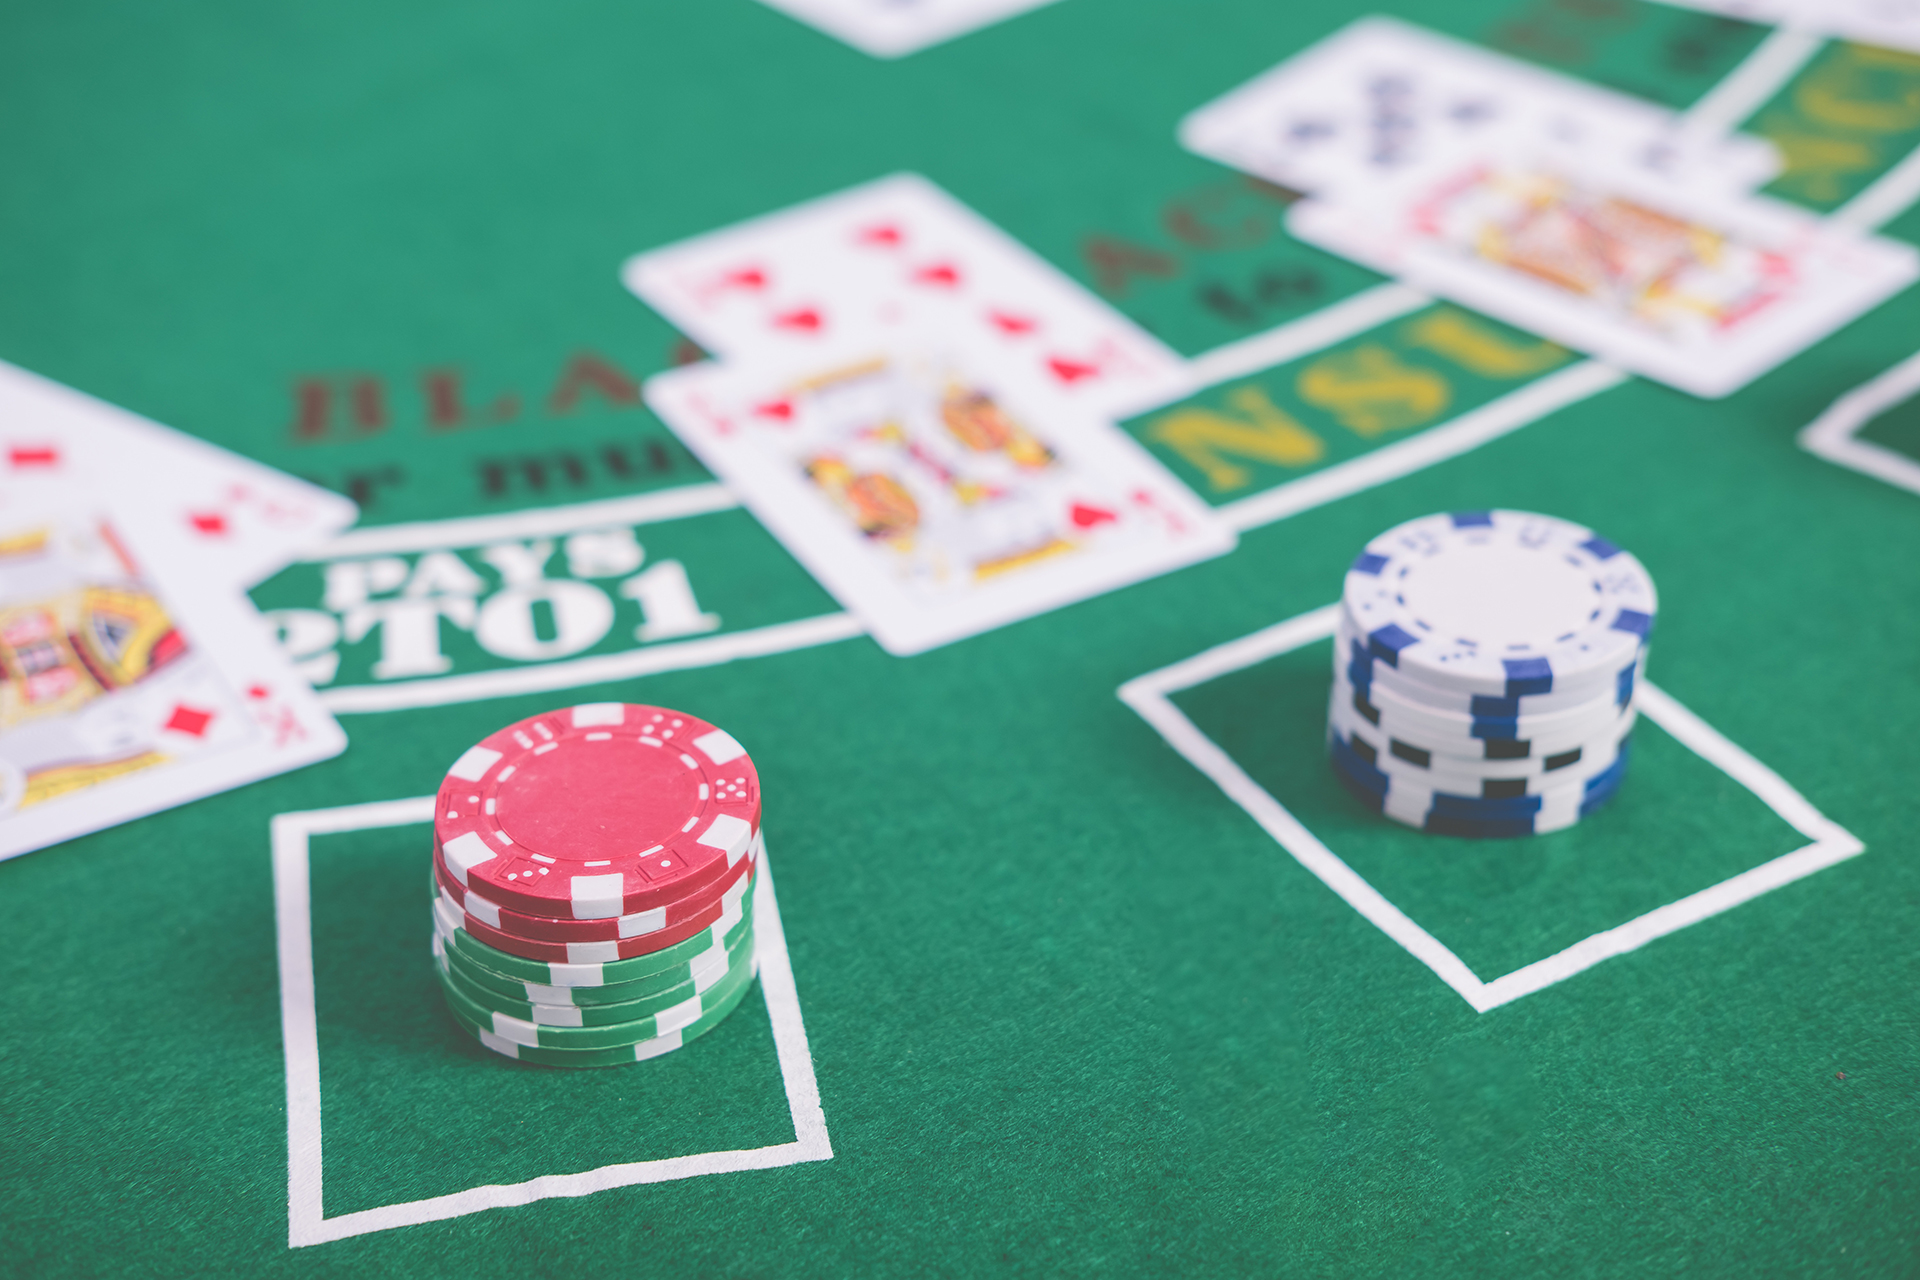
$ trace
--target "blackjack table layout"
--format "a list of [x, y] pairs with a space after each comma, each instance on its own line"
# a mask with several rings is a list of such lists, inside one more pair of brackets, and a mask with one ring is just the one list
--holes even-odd
[[[1920, 666], [1920, 288], [1895, 289], [1730, 394], [1710, 399], [1313, 245], [1289, 230], [1299, 193], [1183, 148], [1182, 118], [1360, 16], [1328, 2], [1058, 0], [887, 58], [756, 1], [378, 5], [14, 6], [0, 20], [0, 358], [351, 497], [361, 518], [251, 592], [351, 743], [338, 757], [0, 863], [0, 1275], [551, 1275], [1880, 1276], [1920, 1274], [1920, 873], [1915, 854]], [[1233, 550], [904, 657], [888, 652], [649, 406], [648, 380], [718, 355], [622, 284], [632, 256], [894, 174], [919, 174], [1179, 356], [1185, 388], [1116, 421], [1238, 537]], [[606, 1071], [562, 1071], [489, 1053], [442, 1000], [428, 924], [436, 788], [473, 743], [551, 709], [614, 702], [680, 709], [749, 749], [765, 799], [751, 895], [759, 971], [737, 1012], [679, 1051]], [[1659, 586], [1626, 782], [1577, 826], [1521, 839], [1475, 839], [1389, 822], [1341, 784], [1327, 753], [1337, 602], [1360, 549], [1415, 516], [1503, 510], [1553, 513], [1630, 550]], [[1897, 243], [1920, 239], [1920, 54], [1642, 0], [1406, 0], [1388, 16], [1778, 148], [1764, 196]]]

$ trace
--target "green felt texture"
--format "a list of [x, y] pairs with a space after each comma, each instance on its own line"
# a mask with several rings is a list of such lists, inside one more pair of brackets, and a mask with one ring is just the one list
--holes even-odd
[[1915, 458], [1920, 458], [1920, 398], [1909, 398], [1875, 416], [1863, 426], [1857, 434], [1857, 438], [1878, 444]]
[[1721, 15], [1629, 0], [1526, 0], [1503, 11], [1476, 31], [1464, 31], [1497, 50], [1675, 108], [1688, 107], [1734, 68], [1767, 35], [1767, 29]]
[[[609, 683], [342, 717], [353, 746], [338, 759], [0, 865], [0, 1275], [494, 1276], [557, 1275], [1888, 1276], [1920, 1270], [1912, 726], [1920, 719], [1920, 498], [1800, 451], [1793, 437], [1837, 397], [1913, 352], [1920, 296], [1910, 290], [1723, 402], [1632, 380], [1458, 458], [1246, 533], [1232, 555], [905, 661], [862, 639]], [[1239, 0], [1065, 0], [903, 60], [877, 62], [750, 0], [367, 5], [273, 11], [213, 0], [184, 7], [42, 6], [0, 16], [0, 357], [358, 496], [370, 526], [484, 515], [669, 489], [708, 478], [633, 399], [630, 384], [693, 353], [615, 277], [627, 254], [903, 168], [924, 172], [1185, 352], [1203, 351], [1346, 297], [1376, 278], [1286, 239], [1280, 195], [1178, 150], [1179, 115], [1343, 24], [1351, 10]], [[430, 795], [451, 759], [492, 729], [555, 704], [612, 699], [663, 703], [723, 725], [752, 751], [764, 784], [769, 857], [834, 1158], [618, 1189], [288, 1248], [286, 1089], [269, 824], [280, 813]], [[1411, 515], [1499, 504], [1590, 523], [1644, 560], [1663, 597], [1649, 676], [1866, 843], [1865, 854], [1483, 1015], [1332, 893], [1114, 695], [1124, 681], [1327, 603], [1365, 540]], [[768, 1014], [758, 997], [685, 1052], [611, 1072], [549, 1073], [486, 1054], [441, 1009], [428, 952], [424, 826], [316, 836], [309, 850], [328, 1215], [617, 1163], [791, 1141]], [[1644, 728], [1621, 796], [1588, 827], [1534, 841], [1471, 845], [1383, 825], [1336, 789], [1320, 751], [1329, 656], [1324, 642], [1186, 692], [1176, 702], [1312, 830], [1487, 979], [1796, 846], [1780, 821], [1662, 732]], [[1681, 106], [1698, 98], [1762, 33], [1654, 4], [1420, 0], [1397, 14]], [[720, 636], [833, 612], [833, 602], [742, 512], [640, 525], [650, 564], [678, 561]], [[1523, 382], [1447, 371], [1451, 408], [1367, 438], [1297, 391], [1310, 359], [1253, 378], [1342, 457], [1413, 434]], [[323, 611], [321, 570], [297, 565], [257, 592], [262, 608]], [[340, 644], [335, 688], [380, 689], [376, 640]], [[448, 626], [450, 675], [517, 669]], [[1910, 405], [1885, 414], [1868, 436], [1916, 452]], [[626, 602], [616, 630], [580, 657], [639, 648]], [[382, 411], [357, 417], [351, 386], [371, 379]], [[311, 421], [299, 396], [318, 379], [333, 398]], [[494, 591], [476, 542], [449, 546]], [[460, 414], [433, 399], [451, 371], [460, 376]], [[1305, 474], [1276, 468], [1220, 502]]]

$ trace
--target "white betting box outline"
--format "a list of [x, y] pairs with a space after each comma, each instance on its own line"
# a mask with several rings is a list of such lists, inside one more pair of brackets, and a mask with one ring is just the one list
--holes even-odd
[[1306, 613], [1127, 682], [1117, 695], [1247, 813], [1293, 857], [1369, 921], [1429, 968], [1480, 1013], [1539, 991], [1595, 965], [1863, 852], [1862, 842], [1816, 809], [1783, 779], [1645, 679], [1636, 686], [1639, 710], [1682, 744], [1744, 786], [1812, 843], [1581, 941], [1553, 955], [1489, 981], [1482, 981], [1446, 946], [1402, 912], [1328, 848], [1172, 703], [1170, 696], [1333, 635], [1339, 606], [1334, 604]]
[[1799, 445], [1822, 458], [1916, 493], [1920, 493], [1920, 462], [1892, 449], [1856, 437], [1862, 429], [1881, 414], [1920, 394], [1920, 352], [1837, 399], [1822, 415], [1798, 434]]
[[576, 1197], [614, 1188], [832, 1159], [831, 1148], [768, 862], [762, 850], [753, 906], [760, 986], [770, 1019], [786, 1098], [796, 1134], [793, 1142], [753, 1149], [723, 1151], [610, 1165], [578, 1173], [542, 1176], [515, 1184], [482, 1186], [431, 1198], [382, 1206], [327, 1219], [323, 1207], [320, 1073], [310, 917], [309, 845], [312, 836], [432, 822], [435, 796], [421, 797], [278, 814], [271, 823], [287, 1095], [289, 1246], [294, 1248], [556, 1197]]

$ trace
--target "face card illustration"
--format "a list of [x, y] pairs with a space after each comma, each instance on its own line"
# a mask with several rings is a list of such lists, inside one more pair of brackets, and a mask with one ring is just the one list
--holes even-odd
[[820, 581], [894, 654], [912, 654], [1231, 550], [1235, 536], [1127, 436], [1038, 379], [1017, 375], [980, 349], [936, 338], [876, 349], [853, 348], [779, 370], [723, 366], [693, 367], [660, 375], [647, 385], [648, 402]]
[[1723, 397], [1892, 295], [1920, 276], [1920, 258], [1910, 246], [1848, 230], [1762, 197], [1722, 198], [1584, 167], [1576, 175], [1538, 157], [1518, 156], [1411, 183], [1364, 208], [1340, 201], [1304, 201], [1289, 213], [1289, 227], [1299, 236], [1510, 323], [1703, 397]]
[[702, 345], [731, 359], [816, 351], [852, 342], [880, 342], [911, 327], [979, 344], [999, 358], [1102, 412], [1119, 412], [1163, 398], [1182, 386], [1180, 357], [1092, 294], [924, 178], [904, 173], [633, 258], [622, 269], [628, 287]]
[[206, 572], [237, 586], [252, 586], [287, 565], [306, 548], [349, 526], [358, 515], [354, 504], [336, 494], [9, 365], [0, 363], [0, 481], [15, 475], [31, 482], [67, 474], [124, 475], [137, 478], [143, 504], [169, 523], [200, 556]]
[[0, 486], [0, 860], [329, 757], [344, 749], [346, 737], [273, 645], [263, 622], [234, 587], [209, 581], [183, 533], [109, 484], [13, 478]]
[[877, 58], [896, 58], [1039, 7], [1054, 0], [762, 0], [766, 4], [827, 33]]
[[1459, 162], [1492, 145], [1518, 138], [1534, 140], [1585, 158], [1716, 189], [1750, 190], [1777, 174], [1781, 161], [1771, 144], [1752, 136], [1700, 136], [1685, 130], [1674, 112], [1380, 16], [1358, 20], [1326, 40], [1185, 117], [1180, 127], [1181, 143], [1194, 152], [1298, 191], [1329, 196], [1351, 193], [1422, 170]]

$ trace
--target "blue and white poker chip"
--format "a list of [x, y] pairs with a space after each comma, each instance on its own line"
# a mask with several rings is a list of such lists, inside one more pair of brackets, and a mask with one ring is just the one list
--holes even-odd
[[1346, 575], [1336, 635], [1327, 727], [1335, 775], [1365, 804], [1397, 822], [1434, 832], [1490, 837], [1535, 834], [1569, 827], [1616, 795], [1625, 774], [1638, 684], [1657, 607], [1653, 584], [1638, 560], [1580, 525], [1533, 513], [1497, 510], [1431, 516], [1407, 522], [1373, 540]]
[[1623, 738], [1637, 721], [1637, 709], [1631, 705], [1623, 711], [1610, 710], [1605, 720], [1568, 731], [1543, 732], [1530, 730], [1527, 737], [1508, 737], [1504, 725], [1483, 734], [1434, 732], [1432, 727], [1395, 716], [1393, 708], [1356, 695], [1342, 680], [1335, 679], [1329, 710], [1329, 724], [1345, 734], [1357, 733], [1368, 738], [1405, 744], [1405, 751], [1444, 759], [1454, 771], [1483, 776], [1498, 776], [1492, 766], [1513, 762], [1560, 757], [1571, 751], [1592, 751]]
[[1617, 679], [1648, 640], [1658, 607], [1653, 583], [1637, 559], [1578, 524], [1534, 513], [1495, 510], [1434, 515], [1406, 522], [1371, 541], [1346, 574], [1341, 602], [1349, 619], [1373, 656], [1420, 683], [1456, 693], [1509, 699], [1588, 688]]
[[1580, 709], [1546, 715], [1523, 715], [1511, 717], [1471, 716], [1443, 711], [1406, 699], [1377, 681], [1365, 687], [1356, 686], [1336, 669], [1335, 684], [1347, 700], [1370, 721], [1413, 739], [1423, 739], [1451, 754], [1480, 754], [1475, 748], [1481, 741], [1498, 740], [1579, 743], [1607, 733], [1634, 707], [1631, 699], [1623, 705], [1605, 698]]
[[1460, 794], [1426, 786], [1374, 769], [1343, 743], [1335, 742], [1332, 758], [1336, 773], [1348, 790], [1369, 807], [1395, 821], [1430, 832], [1477, 837], [1511, 837], [1556, 831], [1570, 827], [1614, 797], [1624, 776], [1629, 756], [1624, 743], [1619, 755], [1605, 771], [1544, 791], [1492, 798]]
[[1631, 738], [1631, 723], [1620, 736], [1548, 754], [1512, 759], [1474, 760], [1436, 754], [1338, 715], [1330, 717], [1329, 732], [1330, 750], [1336, 744], [1354, 752], [1374, 770], [1439, 790], [1488, 798], [1538, 792], [1604, 772], [1618, 756], [1622, 744]]
[[[1343, 671], [1349, 682], [1364, 692], [1376, 686], [1420, 707], [1478, 719], [1513, 719], [1549, 716], [1593, 706], [1602, 693], [1590, 684], [1513, 697], [1472, 694], [1434, 688], [1373, 654], [1365, 638], [1360, 637], [1342, 609], [1335, 634], [1336, 670]], [[1634, 658], [1614, 673], [1610, 688], [1613, 703], [1624, 708], [1630, 701], [1649, 649], [1644, 644]]]

